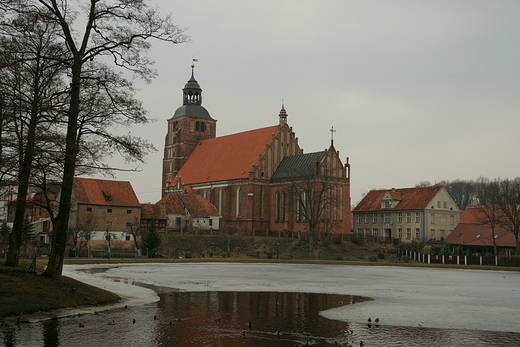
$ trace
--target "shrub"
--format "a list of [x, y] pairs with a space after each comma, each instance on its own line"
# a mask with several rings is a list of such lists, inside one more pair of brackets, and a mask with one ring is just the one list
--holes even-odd
[[375, 256], [370, 256], [369, 259], [370, 262], [376, 262], [377, 261], [377, 257]]
[[384, 253], [380, 252], [379, 252], [377, 256], [378, 258], [383, 260], [384, 258], [385, 260], [385, 256]]

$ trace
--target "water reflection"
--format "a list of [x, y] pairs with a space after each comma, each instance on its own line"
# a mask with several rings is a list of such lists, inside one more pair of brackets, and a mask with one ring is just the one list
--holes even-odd
[[520, 345], [520, 334], [476, 331], [397, 327], [391, 326], [391, 321], [381, 325], [358, 324], [329, 320], [319, 315], [320, 311], [354, 303], [355, 297], [348, 295], [265, 292], [182, 292], [167, 288], [155, 288], [159, 293], [160, 301], [149, 305], [115, 309], [108, 311], [31, 324], [1, 328], [0, 332], [5, 346], [170, 346], [197, 347], [204, 346], [227, 347], [243, 347], [352, 346], [359, 346], [361, 340], [368, 346], [506, 346]]

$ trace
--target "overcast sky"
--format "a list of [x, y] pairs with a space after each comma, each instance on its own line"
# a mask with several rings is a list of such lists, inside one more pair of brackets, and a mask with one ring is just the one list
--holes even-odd
[[196, 58], [195, 77], [203, 90], [203, 105], [217, 121], [217, 137], [277, 124], [282, 101], [288, 114], [288, 122], [306, 153], [326, 149], [330, 143], [330, 127], [336, 129], [334, 144], [343, 161], [349, 156], [351, 165], [351, 193], [353, 207], [369, 189], [412, 187], [422, 181], [437, 182], [443, 180], [517, 177], [520, 173], [520, 1], [438, 1], [263, 0], [259, 1], [231, 0], [196, 0], [192, 1], [159, 1], [159, 7], [164, 14], [171, 12], [175, 23], [186, 28], [192, 42], [180, 46], [155, 42], [150, 55], [155, 61], [159, 76], [150, 85], [138, 84], [142, 90], [138, 95], [157, 122], [131, 131], [152, 142], [160, 151], [148, 157], [142, 172], [118, 174], [116, 179], [130, 181], [141, 202], [159, 201], [164, 140], [168, 120], [182, 103], [182, 88], [190, 77], [192, 56]]

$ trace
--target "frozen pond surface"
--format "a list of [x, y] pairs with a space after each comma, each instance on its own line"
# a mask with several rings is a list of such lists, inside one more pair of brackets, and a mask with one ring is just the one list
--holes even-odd
[[[399, 347], [452, 347], [499, 347], [520, 346], [520, 302], [518, 298], [520, 272], [512, 272], [365, 266], [286, 264], [192, 263], [160, 263], [156, 264], [126, 264], [66, 266], [63, 274], [114, 292], [123, 298], [122, 302], [104, 308], [96, 307], [61, 311], [61, 319], [43, 320], [43, 316], [33, 324], [10, 325], [0, 328], [0, 346], [17, 347], [135, 346], [140, 347], [178, 346], [189, 347], [299, 347], [303, 346], [326, 347], [352, 347], [364, 342], [364, 346]], [[372, 297], [373, 301], [359, 302], [354, 296]], [[367, 323], [367, 317], [372, 317], [372, 324]]]
[[130, 304], [158, 300], [157, 295], [153, 291], [109, 281], [111, 277], [117, 277], [161, 287], [169, 287], [191, 292], [204, 291], [292, 292], [343, 294], [369, 296], [376, 300], [352, 305], [347, 305], [322, 312], [323, 317], [335, 320], [357, 323], [365, 323], [368, 317], [379, 317], [381, 326], [399, 326], [418, 327], [421, 322], [423, 327], [446, 329], [463, 329], [489, 331], [514, 332], [520, 333], [520, 272], [514, 272], [375, 266], [317, 265], [307, 264], [265, 264], [217, 263], [160, 263], [152, 264], [97, 265], [108, 270], [94, 275], [76, 271], [92, 266], [66, 266], [66, 275], [130, 297]]

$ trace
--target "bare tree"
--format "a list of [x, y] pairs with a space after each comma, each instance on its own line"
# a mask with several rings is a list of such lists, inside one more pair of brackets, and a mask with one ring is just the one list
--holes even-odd
[[20, 253], [21, 239], [27, 195], [34, 160], [41, 148], [39, 133], [44, 133], [49, 126], [57, 121], [57, 113], [63, 105], [63, 99], [60, 95], [64, 85], [61, 78], [65, 69], [55, 62], [44, 57], [62, 58], [65, 53], [56, 42], [56, 27], [43, 21], [36, 12], [25, 15], [15, 15], [3, 21], [0, 30], [2, 65], [0, 69], [0, 89], [3, 95], [2, 120], [2, 157], [7, 158], [2, 163], [2, 172], [10, 176], [10, 181], [16, 182], [18, 186], [15, 217], [13, 223], [13, 230], [10, 235], [9, 250], [6, 259], [6, 265], [17, 266]]
[[475, 181], [471, 180], [454, 180], [452, 181], [439, 181], [438, 185], [444, 186], [447, 191], [459, 208], [459, 209], [464, 210], [468, 205], [473, 203], [477, 194], [476, 189], [476, 185]]
[[341, 211], [343, 205], [342, 196], [342, 185], [341, 179], [337, 177], [336, 171], [322, 163], [321, 159], [317, 155], [314, 168], [310, 170], [301, 171], [293, 176], [288, 183], [284, 191], [289, 199], [289, 205], [295, 206], [295, 214], [296, 220], [304, 221], [308, 225], [309, 235], [309, 248], [313, 250], [315, 237], [320, 227], [327, 232], [331, 231], [339, 222]]
[[[150, 69], [151, 61], [141, 54], [150, 48], [149, 39], [156, 39], [172, 43], [180, 43], [187, 40], [183, 30], [172, 24], [170, 17], [162, 18], [156, 9], [145, 4], [143, 0], [85, 0], [79, 3], [79, 8], [73, 8], [70, 2], [63, 0], [6, 0], [1, 8], [20, 14], [37, 13], [45, 18], [45, 22], [59, 26], [59, 34], [68, 55], [63, 59], [50, 58], [66, 67], [70, 82], [68, 93], [69, 100], [66, 121], [65, 152], [63, 159], [62, 183], [58, 213], [55, 219], [51, 252], [44, 275], [56, 278], [61, 277], [64, 253], [66, 244], [73, 180], [75, 173], [78, 155], [86, 142], [81, 136], [83, 128], [81, 113], [87, 111], [82, 105], [84, 86], [89, 81], [98, 81], [103, 78], [102, 73], [111, 69], [90, 69], [99, 58], [110, 57], [114, 65], [132, 72], [138, 77], [148, 81], [156, 74]], [[102, 134], [96, 133], [111, 144], [110, 148], [120, 152], [129, 154], [128, 158], [142, 155], [143, 151], [136, 151], [135, 145], [139, 143], [131, 135], [106, 137]], [[142, 122], [140, 109], [115, 107], [116, 112], [126, 118], [127, 124]], [[115, 95], [113, 88], [106, 83], [105, 95]], [[81, 25], [74, 21], [82, 11], [84, 15]], [[117, 98], [108, 98], [113, 105], [122, 105]], [[75, 30], [82, 26], [82, 30]]]
[[139, 243], [141, 242], [142, 238], [142, 230], [140, 222], [140, 218], [138, 216], [134, 216], [134, 219], [131, 224], [127, 226], [126, 231], [127, 234], [132, 236], [133, 242], [134, 240], [134, 244], [137, 254], [139, 251]]
[[477, 223], [490, 228], [493, 242], [493, 246], [494, 256], [498, 255], [498, 251], [495, 234], [496, 228], [502, 226], [504, 223], [503, 217], [501, 213], [498, 205], [493, 202], [497, 201], [499, 192], [499, 186], [496, 181], [491, 182], [489, 179], [480, 177], [475, 184], [476, 192], [476, 198], [478, 202], [477, 209]]
[[514, 234], [516, 242], [516, 254], [520, 256], [520, 177], [513, 179], [498, 179], [494, 181], [498, 188], [498, 194], [496, 195], [494, 200], [500, 214], [502, 215], [503, 227], [507, 230]]

